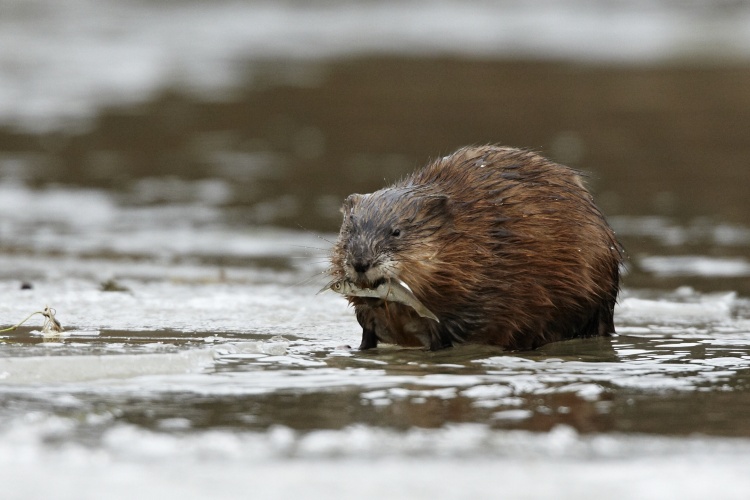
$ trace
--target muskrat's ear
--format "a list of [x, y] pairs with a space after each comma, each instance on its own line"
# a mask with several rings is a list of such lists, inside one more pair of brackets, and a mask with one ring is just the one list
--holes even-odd
[[355, 207], [364, 196], [365, 195], [355, 193], [348, 196], [345, 200], [343, 205], [340, 210], [342, 214], [346, 215], [348, 213]]
[[431, 195], [422, 197], [422, 201], [424, 209], [426, 209], [428, 213], [432, 214], [447, 213], [449, 210], [449, 197], [446, 195], [439, 194], [441, 195]]

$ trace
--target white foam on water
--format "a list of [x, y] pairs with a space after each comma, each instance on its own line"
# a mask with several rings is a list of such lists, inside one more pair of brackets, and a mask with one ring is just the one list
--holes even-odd
[[531, 410], [519, 409], [513, 409], [509, 410], [505, 410], [496, 412], [491, 415], [494, 420], [524, 420], [529, 418], [533, 416], [533, 412]]
[[702, 324], [714, 322], [726, 322], [730, 321], [738, 300], [735, 292], [699, 296], [691, 300], [682, 301], [667, 299], [660, 299], [654, 300], [635, 297], [627, 297], [620, 299], [615, 309], [615, 316], [619, 321], [627, 323], [648, 323], [661, 324], [665, 323], [678, 324]]
[[55, 332], [49, 333], [36, 330], [33, 330], [28, 333], [31, 335], [36, 335], [49, 338], [67, 339], [69, 337], [89, 337], [96, 336], [100, 334], [100, 330], [66, 330], [62, 332]]
[[689, 276], [712, 277], [743, 277], [750, 276], [750, 262], [742, 258], [719, 258], [703, 256], [648, 256], [638, 258], [638, 264], [645, 270], [661, 277]]
[[[514, 395], [572, 392], [584, 399], [595, 399], [610, 386], [624, 387], [657, 391], [675, 390], [694, 391], [705, 378], [704, 372], [711, 372], [714, 367], [667, 363], [654, 357], [642, 357], [636, 362], [600, 362], [596, 363], [548, 359], [521, 365], [526, 372], [516, 370], [518, 357], [502, 356], [476, 361], [488, 367], [488, 372], [496, 382], [503, 381], [511, 388]], [[624, 356], [630, 356], [626, 349]]]

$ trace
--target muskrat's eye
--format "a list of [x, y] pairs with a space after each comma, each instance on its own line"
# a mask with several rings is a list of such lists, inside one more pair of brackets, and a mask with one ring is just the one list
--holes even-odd
[[395, 237], [400, 237], [401, 235], [401, 230], [398, 228], [394, 228], [391, 233], [392, 236]]

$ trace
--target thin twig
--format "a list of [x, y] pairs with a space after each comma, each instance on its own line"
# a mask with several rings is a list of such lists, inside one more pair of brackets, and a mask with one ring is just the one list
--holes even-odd
[[42, 315], [45, 319], [42, 329], [42, 333], [57, 332], [62, 332], [63, 328], [58, 320], [55, 318], [56, 310], [46, 305], [44, 310], [34, 312], [17, 324], [8, 328], [0, 329], [0, 333], [12, 331], [18, 328], [32, 317], [38, 314]]
[[37, 311], [32, 313], [26, 318], [17, 324], [8, 328], [2, 329], [0, 329], [0, 333], [12, 331], [16, 329], [35, 315], [38, 314], [45, 316], [44, 312], [42, 311]]

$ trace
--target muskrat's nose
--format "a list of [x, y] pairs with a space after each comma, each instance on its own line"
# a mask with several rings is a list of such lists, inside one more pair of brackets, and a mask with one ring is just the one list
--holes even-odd
[[352, 262], [352, 266], [357, 273], [365, 273], [371, 266], [371, 262], [366, 260], [361, 260], [357, 259]]

